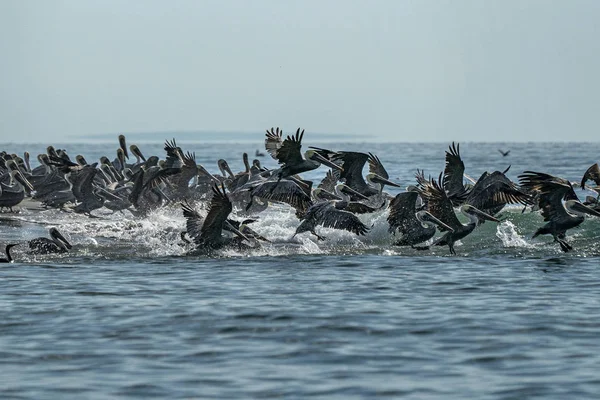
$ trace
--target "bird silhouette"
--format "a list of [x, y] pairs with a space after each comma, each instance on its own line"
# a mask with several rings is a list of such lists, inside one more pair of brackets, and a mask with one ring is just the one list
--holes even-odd
[[510, 151], [511, 150], [506, 151], [506, 152], [499, 149], [497, 150], [505, 157], [509, 155]]

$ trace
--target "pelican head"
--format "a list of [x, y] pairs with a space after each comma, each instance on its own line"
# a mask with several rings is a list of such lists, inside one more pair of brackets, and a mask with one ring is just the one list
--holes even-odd
[[379, 191], [381, 192], [382, 191], [384, 186], [386, 185], [396, 187], [401, 187], [401, 186], [381, 176], [374, 173], [369, 173], [366, 177], [367, 181], [375, 186], [379, 186]]
[[29, 191], [30, 192], [34, 190], [34, 188], [32, 185], [25, 177], [20, 171], [11, 171], [11, 175], [13, 179], [20, 183], [23, 187], [28, 189]]
[[234, 176], [226, 160], [222, 159], [219, 159], [217, 163], [220, 170], [223, 176], [225, 176], [229, 175], [229, 177], [233, 178]]
[[313, 197], [318, 200], [338, 200], [339, 202], [343, 198], [335, 194], [321, 188], [317, 188], [313, 190]]
[[86, 160], [83, 155], [77, 155], [75, 158], [76, 162], [81, 166], [84, 166], [88, 164]]
[[565, 207], [567, 211], [573, 214], [578, 216], [582, 216], [586, 214], [598, 217], [600, 217], [600, 212], [597, 211], [583, 204], [577, 200], [567, 200], [565, 203]]
[[141, 162], [139, 161], [141, 160], [146, 161], [146, 159], [137, 145], [133, 144], [131, 145], [130, 146], [130, 150], [133, 155], [136, 156], [137, 163]]
[[125, 136], [122, 134], [118, 136], [118, 138], [120, 149], [122, 149], [125, 156], [125, 158], [129, 159], [128, 153], [127, 149]]
[[122, 148], [118, 148], [117, 151], [117, 158], [119, 162], [120, 165], [118, 169], [121, 170], [125, 167], [125, 159], [126, 157], [124, 152]]
[[464, 204], [460, 207], [460, 211], [465, 215], [473, 222], [478, 222], [478, 220], [486, 220], [495, 222], [500, 223], [501, 221], [494, 217], [468, 204]]
[[436, 226], [442, 227], [450, 231], [450, 232], [454, 232], [454, 229], [437, 218], [430, 213], [423, 210], [416, 213], [416, 217], [425, 227], [430, 226]]
[[55, 243], [56, 243], [61, 247], [66, 248], [71, 250], [72, 246], [56, 228], [50, 228], [49, 233]]
[[336, 164], [319, 154], [316, 150], [310, 149], [304, 153], [306, 159], [309, 160], [315, 161], [319, 163], [327, 166], [333, 169], [336, 169], [340, 171], [344, 171], [342, 167]]

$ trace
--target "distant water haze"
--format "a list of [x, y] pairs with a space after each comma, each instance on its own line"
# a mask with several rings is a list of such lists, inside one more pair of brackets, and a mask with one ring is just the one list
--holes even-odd
[[542, 1], [393, 0], [365, 1], [321, 0], [294, 1], [258, 0], [250, 2], [229, 0], [131, 1], [35, 1], [7, 0], [0, 2], [0, 137], [2, 141], [49, 142], [99, 138], [103, 134], [158, 132], [209, 133], [227, 141], [242, 140], [246, 132], [259, 134], [274, 125], [291, 132], [301, 125], [309, 134], [334, 135], [347, 141], [414, 142], [483, 141], [597, 141], [600, 128], [598, 105], [600, 58], [597, 45], [600, 1], [586, 0], [555, 2]]

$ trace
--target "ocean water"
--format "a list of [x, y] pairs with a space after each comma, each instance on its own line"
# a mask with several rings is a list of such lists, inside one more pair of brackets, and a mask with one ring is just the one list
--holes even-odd
[[[521, 206], [507, 207], [502, 224], [485, 223], [456, 246], [457, 255], [452, 257], [444, 246], [426, 252], [392, 246], [384, 210], [361, 218], [373, 229], [365, 238], [318, 227], [327, 240], [318, 243], [306, 233], [290, 241], [298, 222], [289, 208], [275, 205], [260, 216], [253, 228], [273, 242], [249, 252], [224, 251], [212, 257], [188, 257], [178, 237], [186, 224], [178, 205], [159, 210], [145, 219], [99, 210], [96, 219], [64, 212], [28, 210], [0, 214], [0, 244], [25, 241], [47, 234], [48, 227], [55, 226], [75, 245], [69, 254], [57, 256], [33, 256], [22, 245], [13, 250], [17, 262], [0, 266], [0, 399], [209, 398], [408, 398], [550, 399], [597, 398], [600, 393], [600, 219], [590, 218], [568, 234], [574, 252], [565, 254], [547, 237], [530, 238], [543, 221], [539, 213], [521, 213]], [[525, 169], [547, 172], [578, 182], [586, 169], [600, 158], [599, 144], [543, 143], [501, 144], [461, 143], [461, 153], [468, 175], [476, 179], [485, 171], [503, 170], [511, 164], [508, 176], [513, 179]], [[304, 144], [343, 150], [371, 151], [379, 156], [393, 179], [404, 186], [414, 183], [416, 167], [436, 177], [443, 168], [447, 143], [425, 144], [322, 143], [305, 134]], [[241, 153], [262, 149], [260, 134], [254, 142], [218, 144], [180, 141], [183, 150], [195, 151], [197, 161], [215, 173], [217, 158], [226, 158], [234, 171], [242, 170]], [[118, 144], [114, 143], [61, 143], [54, 145], [92, 161], [105, 154], [113, 158]], [[44, 151], [47, 144], [10, 144], [0, 144], [0, 149], [20, 154], [27, 149], [34, 155]], [[140, 144], [143, 153], [164, 156], [161, 142]], [[305, 177], [317, 180], [326, 172], [320, 168]], [[260, 159], [266, 167], [276, 167], [272, 158]], [[593, 193], [576, 189], [580, 198]], [[496, 149], [511, 150], [504, 158]]]

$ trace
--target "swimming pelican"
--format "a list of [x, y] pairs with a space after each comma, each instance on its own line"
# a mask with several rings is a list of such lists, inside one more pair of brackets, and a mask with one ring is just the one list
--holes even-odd
[[417, 202], [419, 195], [417, 192], [412, 191], [400, 193], [389, 203], [389, 214], [387, 220], [389, 227], [388, 231], [395, 235], [397, 230], [400, 235], [400, 239], [393, 244], [397, 246], [413, 246], [431, 239], [436, 234], [436, 225], [453, 233], [453, 228], [441, 221], [430, 213], [424, 210], [417, 211]]
[[530, 189], [535, 189], [540, 191], [539, 200], [539, 205], [542, 215], [547, 223], [536, 231], [532, 238], [542, 235], [548, 234], [552, 235], [554, 241], [559, 243], [562, 251], [567, 252], [573, 248], [565, 239], [567, 230], [579, 226], [584, 220], [584, 214], [600, 217], [600, 212], [594, 210], [582, 204], [575, 193], [571, 184], [568, 180], [543, 173], [530, 171], [526, 171], [518, 177], [521, 185]]
[[50, 228], [49, 232], [51, 239], [45, 237], [41, 237], [33, 239], [28, 242], [29, 247], [34, 254], [64, 253], [73, 247], [56, 228]]
[[13, 261], [13, 259], [10, 253], [10, 249], [13, 247], [17, 246], [19, 244], [8, 244], [7, 246], [6, 244], [5, 253], [6, 251], [7, 258], [0, 258], [0, 263], [12, 263]]

